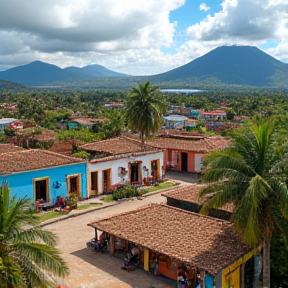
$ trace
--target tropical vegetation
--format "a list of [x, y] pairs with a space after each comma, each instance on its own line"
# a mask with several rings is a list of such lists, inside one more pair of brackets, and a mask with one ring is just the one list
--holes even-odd
[[30, 209], [30, 201], [27, 199], [20, 199], [18, 200], [14, 197], [10, 198], [10, 191], [8, 185], [4, 183], [0, 188], [0, 280], [0, 288], [16, 288], [55, 287], [56, 277], [63, 277], [68, 275], [68, 268], [63, 260], [60, 256], [60, 251], [56, 248], [57, 238], [53, 233], [42, 229], [40, 225], [40, 220], [38, 216], [34, 215], [32, 209]]
[[133, 131], [137, 131], [140, 135], [140, 137], [143, 143], [149, 137], [151, 133], [155, 133], [159, 130], [163, 123], [162, 117], [166, 113], [168, 105], [159, 90], [159, 86], [151, 86], [149, 82], [144, 83], [139, 85], [139, 87], [133, 86], [131, 90], [128, 95], [126, 103], [126, 117], [129, 128]]
[[209, 199], [204, 205], [201, 212], [206, 213], [211, 208], [217, 208], [221, 207], [226, 203], [233, 203], [235, 207], [234, 213], [232, 219], [236, 230], [251, 247], [256, 247], [261, 245], [263, 253], [262, 259], [263, 287], [270, 287], [270, 252], [272, 237], [274, 235], [281, 234], [285, 236], [285, 228], [283, 223], [287, 223], [288, 213], [288, 188], [287, 190], [288, 176], [287, 164], [288, 158], [288, 147], [286, 143], [281, 143], [277, 137], [275, 127], [272, 120], [256, 117], [251, 125], [231, 134], [232, 143], [230, 147], [220, 151], [209, 153], [205, 159], [206, 170], [202, 180], [208, 185], [200, 192], [199, 197], [203, 197], [209, 194]]

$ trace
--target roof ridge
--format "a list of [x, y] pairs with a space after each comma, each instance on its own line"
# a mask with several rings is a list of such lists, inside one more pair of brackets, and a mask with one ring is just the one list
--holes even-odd
[[89, 226], [93, 227], [93, 223], [97, 222], [104, 221], [111, 219], [115, 217], [121, 216], [129, 214], [134, 213], [137, 211], [141, 211], [149, 208], [155, 206], [161, 206], [170, 209], [178, 211], [182, 213], [183, 213], [196, 216], [200, 218], [207, 218], [217, 223], [221, 223], [228, 226], [232, 226], [232, 223], [226, 220], [215, 218], [205, 215], [194, 212], [189, 211], [181, 209], [176, 207], [161, 203], [149, 203], [136, 209], [111, 215], [107, 217], [101, 218], [97, 220], [90, 222], [90, 223], [86, 225]]

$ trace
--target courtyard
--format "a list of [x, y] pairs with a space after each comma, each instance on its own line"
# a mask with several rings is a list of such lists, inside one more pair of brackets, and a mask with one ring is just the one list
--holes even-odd
[[100, 288], [104, 287], [117, 288], [153, 288], [170, 288], [177, 287], [176, 282], [161, 276], [156, 277], [153, 273], [146, 272], [141, 269], [137, 269], [128, 273], [120, 268], [123, 266], [123, 258], [118, 255], [111, 255], [107, 253], [102, 254], [93, 252], [86, 247], [86, 242], [94, 237], [94, 229], [86, 225], [91, 222], [98, 219], [127, 211], [130, 211], [150, 203], [165, 203], [166, 199], [159, 192], [157, 194], [147, 197], [142, 200], [135, 200], [127, 201], [117, 205], [96, 210], [92, 212], [63, 220], [45, 226], [45, 229], [52, 231], [59, 237], [58, 247], [63, 257], [67, 263], [70, 269], [70, 276], [64, 279], [59, 279], [59, 284], [70, 288]]

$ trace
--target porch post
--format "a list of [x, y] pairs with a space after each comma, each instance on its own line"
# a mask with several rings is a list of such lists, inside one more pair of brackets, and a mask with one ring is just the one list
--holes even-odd
[[149, 249], [145, 248], [144, 249], [144, 269], [145, 271], [149, 271]]
[[95, 239], [97, 242], [98, 238], [97, 227], [96, 229], [95, 227]]
[[113, 254], [114, 254], [115, 242], [115, 236], [114, 235], [110, 235], [110, 241], [109, 239], [110, 249], [110, 253]]

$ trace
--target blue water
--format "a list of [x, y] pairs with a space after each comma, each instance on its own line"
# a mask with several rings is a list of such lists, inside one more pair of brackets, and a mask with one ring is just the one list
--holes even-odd
[[162, 92], [165, 93], [169, 93], [184, 94], [191, 94], [195, 93], [204, 92], [204, 90], [188, 89], [158, 89]]

